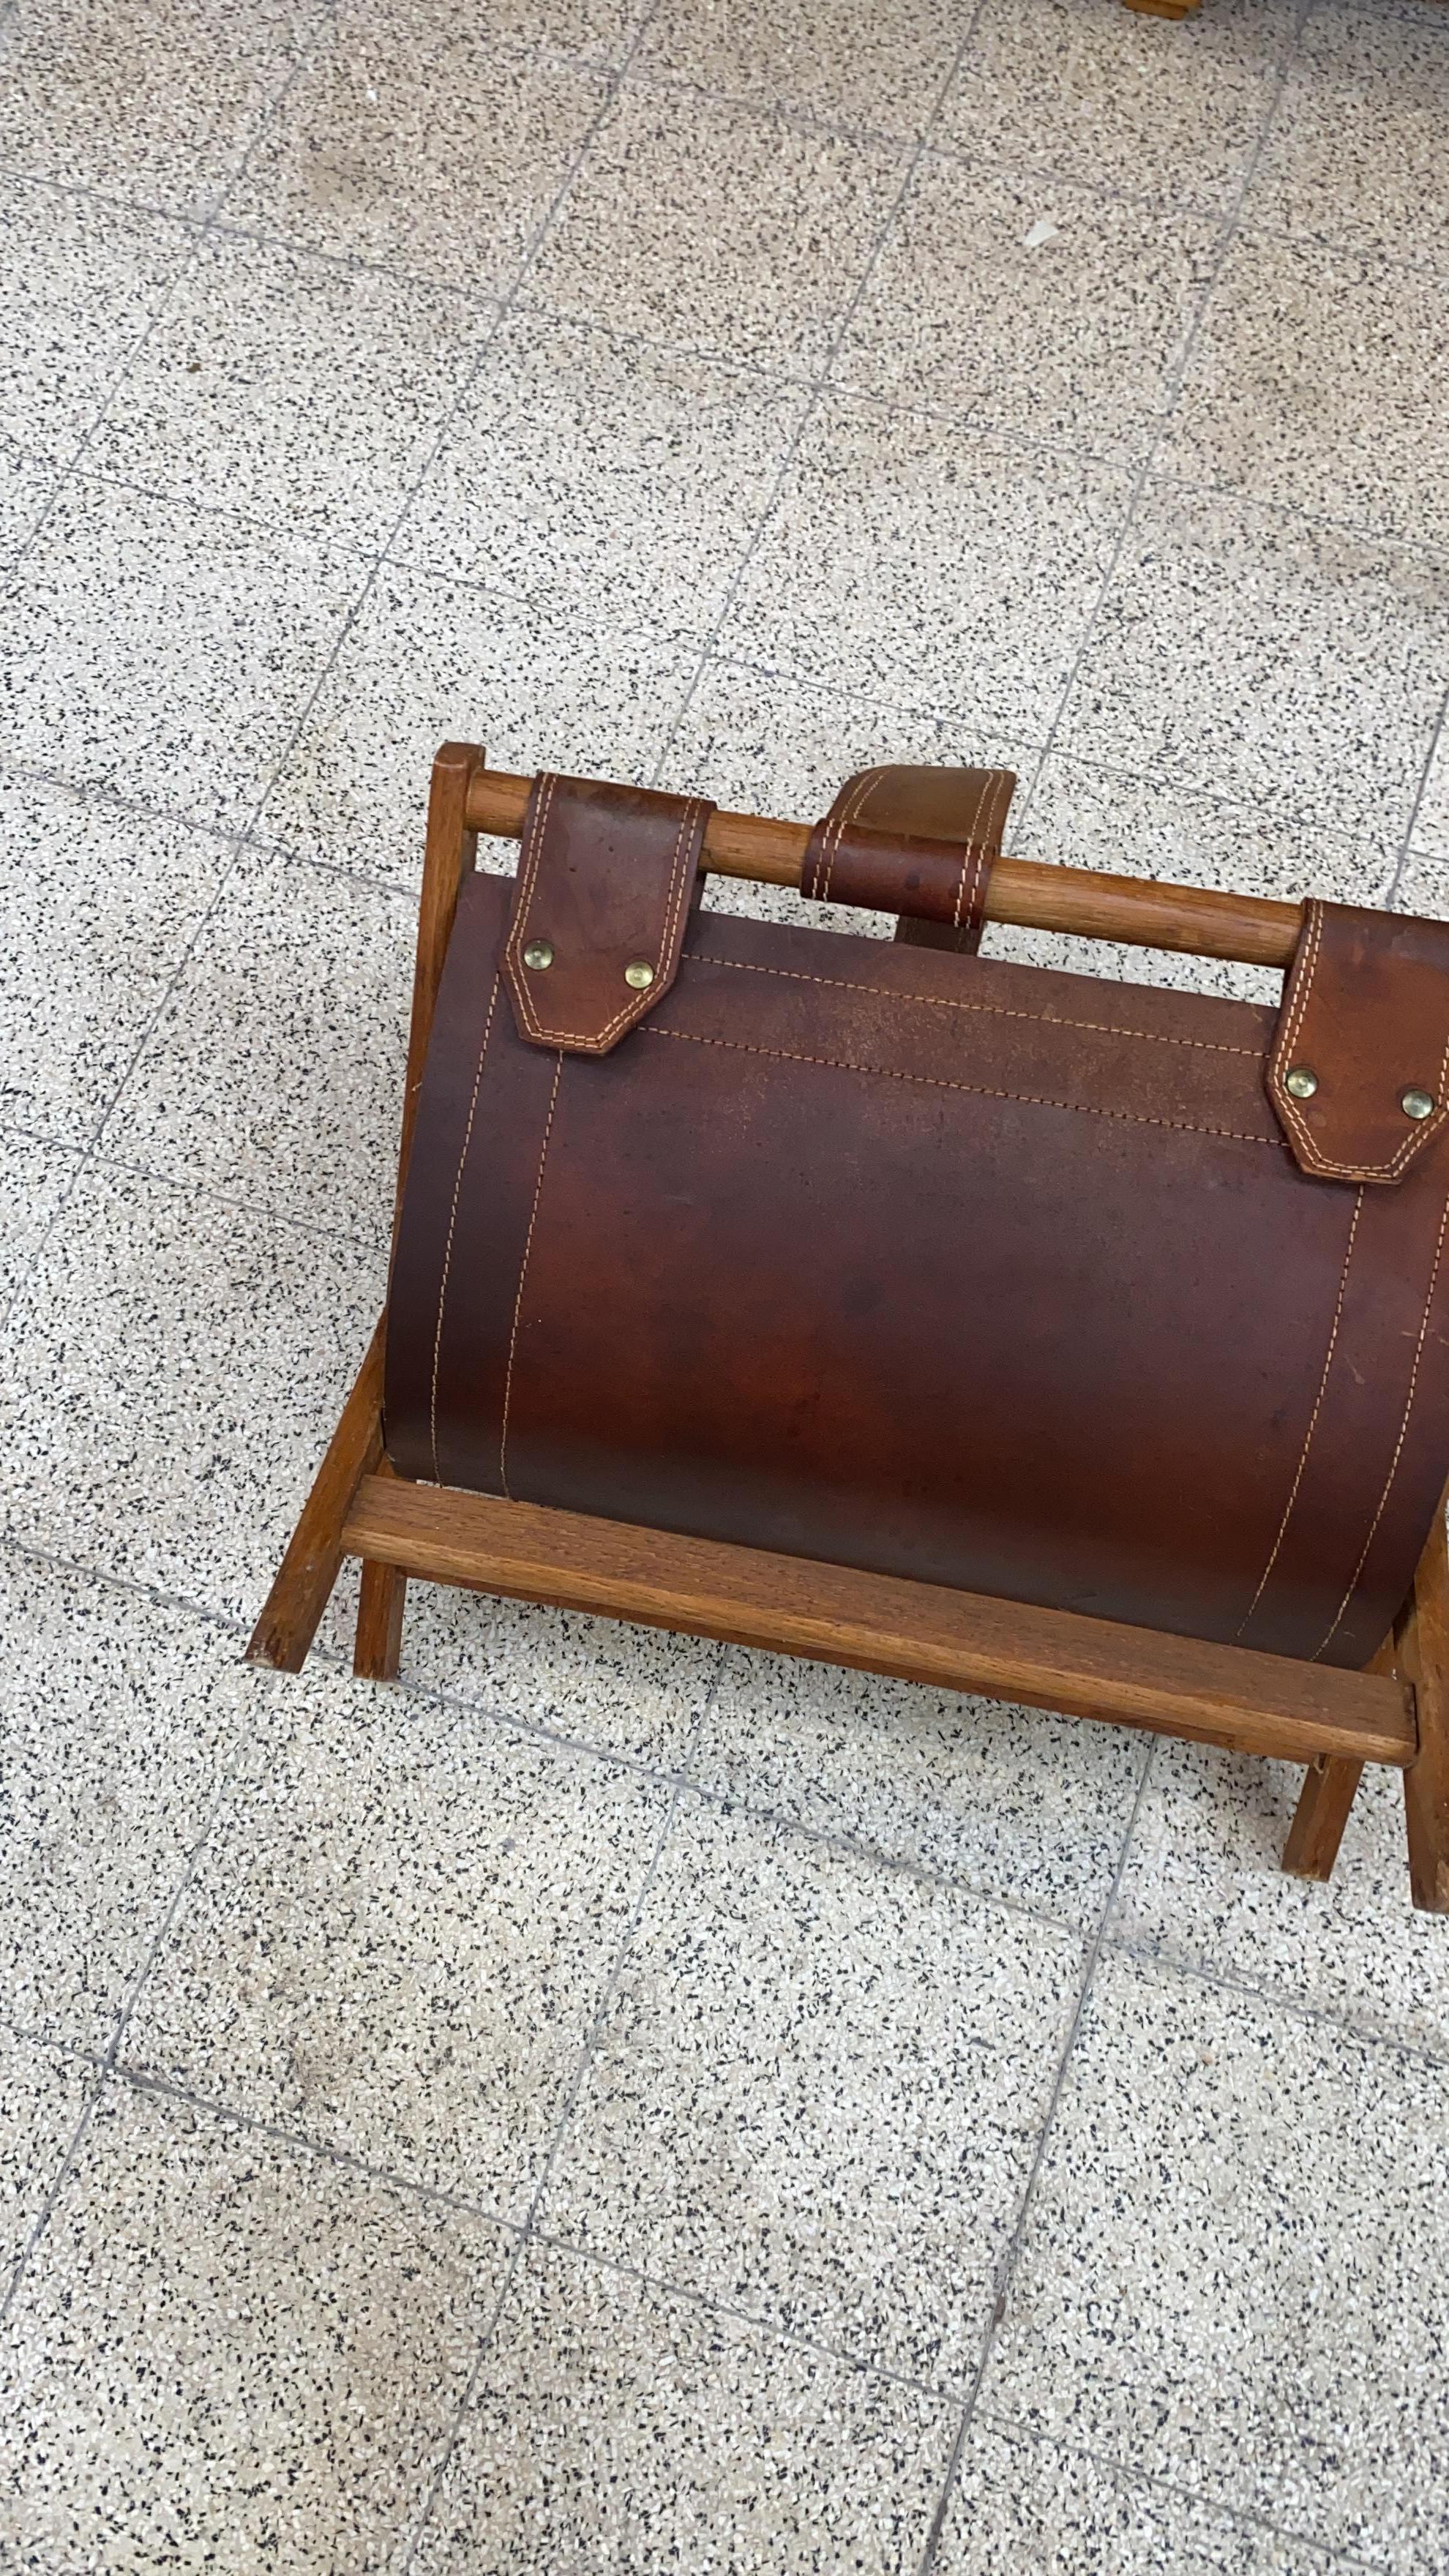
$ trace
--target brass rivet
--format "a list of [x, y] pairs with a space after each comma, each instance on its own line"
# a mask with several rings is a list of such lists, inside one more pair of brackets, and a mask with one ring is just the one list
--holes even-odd
[[534, 971], [544, 971], [552, 965], [554, 958], [554, 949], [547, 940], [532, 941], [523, 949], [523, 961], [526, 967]]
[[1426, 1119], [1433, 1114], [1436, 1104], [1432, 1095], [1418, 1087], [1409, 1087], [1401, 1096], [1400, 1105], [1405, 1115], [1416, 1122]]
[[1318, 1088], [1318, 1077], [1308, 1066], [1293, 1066], [1285, 1075], [1284, 1088], [1294, 1099], [1303, 1100], [1312, 1099]]
[[636, 960], [629, 963], [624, 970], [624, 979], [627, 985], [636, 990], [646, 990], [655, 979], [655, 968], [646, 960]]

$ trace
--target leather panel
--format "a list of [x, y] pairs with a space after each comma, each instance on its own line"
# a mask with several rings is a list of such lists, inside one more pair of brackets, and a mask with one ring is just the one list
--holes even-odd
[[540, 1052], [496, 1003], [483, 1051], [508, 884], [480, 877], [466, 885], [441, 990], [404, 1209], [388, 1336], [387, 1439], [399, 1469], [548, 1504], [1347, 1665], [1368, 1659], [1404, 1595], [1449, 1461], [1444, 1169], [1432, 1155], [1389, 1192], [1310, 1180], [1289, 1152], [1264, 1095], [1277, 1015], [1259, 1007], [707, 913], [694, 916], [673, 987], [625, 1045], [598, 1059]]

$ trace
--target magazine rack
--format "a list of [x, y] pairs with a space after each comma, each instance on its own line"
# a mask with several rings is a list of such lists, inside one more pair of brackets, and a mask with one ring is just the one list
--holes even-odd
[[[1288, 1872], [1327, 1880], [1365, 1762], [1385, 1763], [1403, 1772], [1412, 1899], [1420, 1909], [1449, 1914], [1449, 1562], [1440, 1512], [1393, 1630], [1362, 1673], [1229, 1646], [403, 1479], [384, 1460], [382, 1422], [384, 1317], [375, 1331], [248, 1647], [251, 1662], [287, 1673], [301, 1669], [346, 1556], [362, 1563], [354, 1671], [379, 1682], [396, 1677], [408, 1576], [664, 1628], [1301, 1763], [1307, 1774], [1282, 1859]], [[1283, 968], [1291, 962], [1300, 927], [1297, 905], [1001, 858], [991, 871], [987, 916], [1020, 925]], [[530, 781], [488, 769], [477, 746], [445, 744], [432, 774], [400, 1149], [399, 1204], [437, 991], [462, 881], [475, 862], [477, 835], [519, 836]], [[706, 871], [798, 888], [808, 827], [716, 810], [703, 843]]]

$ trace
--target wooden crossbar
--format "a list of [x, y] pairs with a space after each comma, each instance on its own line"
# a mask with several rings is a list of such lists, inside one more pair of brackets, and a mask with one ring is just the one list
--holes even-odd
[[1405, 1767], [1417, 1749], [1411, 1695], [1392, 1677], [1339, 1670], [901, 1579], [373, 1474], [364, 1476], [340, 1534], [344, 1552], [446, 1583], [630, 1621], [1301, 1762], [1321, 1755]]
[[[985, 898], [988, 920], [1284, 969], [1292, 962], [1301, 927], [1300, 905], [1003, 856], [992, 865]], [[706, 829], [702, 862], [705, 872], [798, 888], [810, 826], [716, 809]], [[531, 780], [519, 775], [483, 769], [474, 772], [467, 791], [467, 823], [473, 832], [516, 839], [522, 831]]]

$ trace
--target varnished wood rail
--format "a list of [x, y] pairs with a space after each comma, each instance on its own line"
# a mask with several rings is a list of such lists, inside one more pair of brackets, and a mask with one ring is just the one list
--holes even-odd
[[1318, 1666], [917, 1582], [366, 1473], [358, 1484], [340, 1536], [343, 1551], [446, 1583], [617, 1618], [1287, 1759], [1369, 1760], [1400, 1767], [1413, 1761], [1417, 1742], [1410, 1695], [1395, 1678]]
[[[1207, 889], [1173, 885], [1003, 856], [992, 867], [985, 900], [988, 920], [1278, 968], [1291, 964], [1301, 928], [1300, 905]], [[715, 809], [704, 837], [703, 865], [707, 873], [799, 888], [801, 866], [811, 834], [809, 825]], [[467, 793], [467, 825], [476, 834], [517, 838], [522, 830], [531, 780], [522, 776], [483, 768], [473, 774]]]

